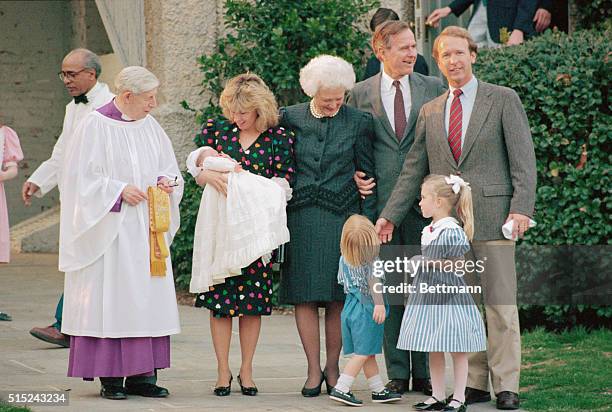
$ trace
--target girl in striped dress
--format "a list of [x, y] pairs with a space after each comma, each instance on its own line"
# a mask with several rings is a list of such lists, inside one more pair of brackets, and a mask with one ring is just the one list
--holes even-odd
[[[413, 282], [416, 292], [410, 295], [404, 314], [397, 346], [401, 350], [429, 352], [429, 362], [433, 393], [429, 399], [414, 405], [417, 410], [467, 411], [464, 395], [468, 373], [468, 353], [486, 350], [486, 338], [483, 320], [471, 296], [463, 278], [464, 256], [468, 251], [474, 228], [471, 190], [468, 183], [457, 176], [429, 175], [422, 185], [420, 206], [424, 217], [432, 217], [432, 223], [423, 229], [421, 242], [423, 256], [418, 257], [421, 266]], [[445, 363], [444, 352], [450, 352], [453, 360], [454, 374], [454, 391], [451, 400], [445, 401]], [[450, 214], [454, 211], [463, 224], [463, 228]]]

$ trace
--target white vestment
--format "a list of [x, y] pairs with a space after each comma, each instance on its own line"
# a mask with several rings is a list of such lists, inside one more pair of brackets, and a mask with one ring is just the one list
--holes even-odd
[[[289, 231], [287, 227], [286, 204], [291, 191], [288, 182], [281, 178], [269, 179], [246, 171], [233, 172], [237, 162], [231, 159], [220, 157], [207, 157], [204, 161], [203, 169], [229, 172], [228, 177], [227, 198], [209, 185], [204, 188], [195, 227], [190, 292], [195, 293], [208, 291], [211, 285], [224, 282], [227, 277], [241, 275], [241, 269], [262, 257], [265, 263], [269, 261], [272, 251], [289, 241]], [[188, 168], [193, 171], [188, 160]]]
[[68, 335], [107, 338], [164, 336], [181, 332], [170, 257], [166, 261], [166, 276], [150, 276], [149, 217], [147, 201], [143, 201], [132, 207], [123, 200], [120, 212], [109, 212], [128, 183], [146, 192], [148, 186], [156, 186], [158, 176], [165, 176], [180, 183], [170, 196], [171, 225], [165, 235], [168, 247], [180, 224], [179, 205], [183, 189], [183, 183], [170, 140], [156, 120], [149, 115], [143, 119], [131, 122], [123, 122], [108, 118], [94, 111], [85, 120], [74, 136], [73, 144], [65, 156], [62, 176], [59, 269], [66, 272], [62, 332]]
[[114, 97], [106, 84], [98, 82], [86, 95], [89, 103], [82, 103], [76, 104], [72, 99], [66, 106], [65, 115], [63, 123], [62, 131], [53, 149], [51, 157], [40, 165], [27, 180], [37, 185], [41, 189], [34, 194], [38, 197], [42, 197], [61, 182], [61, 167], [66, 147], [71, 145], [71, 142], [78, 127], [91, 112], [111, 101]]

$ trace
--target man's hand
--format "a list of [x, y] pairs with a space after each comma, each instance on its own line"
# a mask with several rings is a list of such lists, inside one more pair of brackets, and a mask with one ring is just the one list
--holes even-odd
[[517, 236], [521, 238], [523, 237], [525, 232], [529, 229], [530, 217], [520, 214], [510, 213], [507, 218], [505, 222], [506, 223], [511, 220], [514, 220], [513, 227], [512, 235], [512, 239], [517, 239]]
[[27, 207], [31, 205], [31, 199], [34, 194], [39, 190], [39, 186], [31, 182], [28, 181], [24, 182], [24, 183], [22, 187], [22, 199], [24, 203]]
[[227, 172], [219, 172], [208, 170], [202, 170], [196, 178], [197, 185], [204, 186], [210, 184], [218, 192], [227, 197], [227, 185], [228, 179]]
[[131, 206], [135, 206], [142, 201], [147, 200], [147, 194], [142, 191], [135, 186], [127, 184], [123, 190], [121, 194], [122, 199], [126, 202]]
[[507, 45], [507, 46], [511, 46], [518, 45], [522, 44], [524, 40], [524, 35], [522, 31], [517, 29], [513, 30], [508, 40]]
[[173, 190], [172, 181], [166, 177], [162, 177], [162, 178], [158, 180], [157, 187], [165, 192], [169, 194], [173, 192]]
[[381, 324], [385, 321], [386, 315], [386, 310], [384, 305], [380, 305], [378, 304], [374, 306], [373, 315], [373, 319], [377, 324]]
[[433, 11], [428, 17], [426, 21], [426, 25], [436, 28], [438, 27], [441, 19], [447, 17], [451, 12], [452, 11], [450, 7], [443, 7], [445, 8], [440, 8]]
[[375, 228], [381, 242], [386, 243], [392, 240], [392, 235], [394, 228], [394, 224], [386, 219], [384, 218], [379, 218], [376, 222]]
[[538, 8], [534, 16], [533, 22], [535, 23], [535, 30], [538, 32], [542, 32], [550, 26], [552, 17], [550, 12], [543, 8]]
[[373, 177], [369, 178], [370, 179], [365, 179], [366, 175], [363, 171], [356, 171], [353, 177], [355, 182], [357, 186], [362, 199], [365, 199], [365, 197], [373, 193], [372, 189], [374, 188], [376, 184]]

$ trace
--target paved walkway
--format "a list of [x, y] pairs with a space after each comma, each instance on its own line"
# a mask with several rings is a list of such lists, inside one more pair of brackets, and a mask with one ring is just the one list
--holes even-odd
[[[186, 306], [180, 306], [182, 333], [172, 337], [172, 368], [160, 372], [159, 384], [170, 389], [171, 396], [163, 400], [134, 397], [124, 401], [113, 401], [101, 399], [98, 394], [100, 384], [66, 377], [69, 350], [49, 345], [30, 336], [28, 332], [31, 327], [51, 325], [57, 300], [62, 290], [63, 277], [57, 270], [57, 256], [40, 254], [14, 254], [12, 264], [0, 266], [0, 310], [11, 313], [13, 322], [0, 322], [0, 391], [13, 390], [34, 390], [41, 391], [68, 390], [70, 394], [70, 407], [35, 407], [34, 410], [49, 411], [149, 411], [166, 410], [203, 411], [207, 410], [226, 411], [246, 410], [251, 411], [277, 410], [292, 411], [346, 411], [350, 408], [334, 403], [325, 396], [310, 399], [302, 398], [299, 392], [304, 380], [306, 364], [292, 315], [278, 315], [264, 317], [261, 336], [255, 359], [255, 379], [260, 392], [256, 398], [242, 397], [235, 382], [231, 396], [224, 398], [213, 396], [212, 390], [216, 377], [216, 364], [209, 331], [206, 311]], [[358, 397], [365, 400], [366, 410], [404, 411], [412, 410], [410, 405], [423, 399], [422, 395], [410, 393], [399, 403], [392, 405], [374, 405], [370, 403], [365, 380], [362, 375], [357, 379], [354, 389]], [[240, 356], [237, 333], [235, 330], [231, 351], [231, 365], [235, 375], [238, 371]], [[495, 410], [493, 403], [470, 406], [469, 410], [474, 412]]]

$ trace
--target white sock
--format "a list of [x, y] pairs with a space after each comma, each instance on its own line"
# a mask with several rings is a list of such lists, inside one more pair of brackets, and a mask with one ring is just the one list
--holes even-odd
[[377, 393], [382, 392], [385, 388], [382, 379], [379, 374], [378, 374], [368, 378], [368, 384], [371, 391]]
[[352, 385], [355, 379], [355, 378], [349, 375], [345, 374], [341, 374], [334, 388], [340, 391], [345, 393], [349, 392]]

